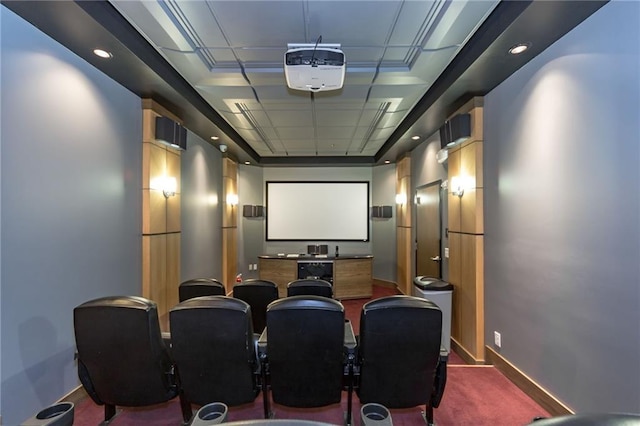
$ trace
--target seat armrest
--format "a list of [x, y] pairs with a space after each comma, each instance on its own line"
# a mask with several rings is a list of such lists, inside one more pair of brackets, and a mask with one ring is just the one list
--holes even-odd
[[162, 339], [167, 349], [170, 349], [171, 347], [171, 333], [169, 332], [161, 332]]
[[439, 405], [443, 396], [446, 385], [447, 379], [447, 360], [443, 358], [442, 353], [436, 369], [434, 383], [434, 391], [431, 398], [431, 407], [438, 408]]
[[344, 326], [344, 346], [349, 354], [353, 354], [357, 346], [357, 341], [350, 321], [346, 319]]
[[262, 355], [266, 355], [267, 347], [267, 329], [265, 328], [261, 334], [257, 342], [257, 349], [258, 357], [261, 357]]

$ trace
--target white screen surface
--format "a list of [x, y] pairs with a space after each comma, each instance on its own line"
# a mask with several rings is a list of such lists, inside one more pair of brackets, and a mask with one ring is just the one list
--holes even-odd
[[369, 182], [267, 182], [267, 213], [266, 218], [267, 240], [304, 241], [369, 241]]

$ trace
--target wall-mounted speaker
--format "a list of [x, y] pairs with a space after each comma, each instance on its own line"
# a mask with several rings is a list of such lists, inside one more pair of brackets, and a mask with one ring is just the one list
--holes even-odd
[[178, 123], [166, 117], [158, 116], [155, 121], [156, 128], [155, 135], [155, 139], [174, 148], [186, 150], [187, 144], [186, 140], [187, 138], [187, 130]]
[[468, 113], [464, 114], [459, 114], [446, 121], [439, 131], [440, 131], [441, 148], [451, 147], [462, 142], [471, 136], [471, 115]]
[[243, 217], [263, 217], [264, 213], [264, 209], [263, 206], [259, 205], [243, 205]]
[[373, 206], [371, 216], [374, 218], [391, 218], [392, 216], [392, 206]]

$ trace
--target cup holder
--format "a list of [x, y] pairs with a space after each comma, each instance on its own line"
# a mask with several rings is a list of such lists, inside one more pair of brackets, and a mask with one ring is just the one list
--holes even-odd
[[22, 426], [72, 426], [74, 421], [74, 404], [69, 402], [62, 402], [46, 408], [40, 411], [21, 425]]
[[384, 406], [379, 404], [373, 403], [369, 403], [362, 406], [361, 411], [361, 417], [362, 425], [367, 426], [393, 426], [391, 415], [388, 409]]
[[227, 417], [228, 408], [226, 404], [219, 402], [214, 402], [203, 406], [197, 411], [191, 424], [191, 426], [205, 426], [221, 424], [225, 422]]

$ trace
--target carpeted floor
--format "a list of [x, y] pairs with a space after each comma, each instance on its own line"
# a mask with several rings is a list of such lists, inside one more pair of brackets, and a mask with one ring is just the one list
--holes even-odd
[[[531, 399], [492, 366], [467, 366], [457, 354], [451, 353], [448, 366], [448, 379], [443, 399], [433, 415], [438, 426], [513, 426], [528, 425], [536, 416], [549, 416], [547, 412]], [[143, 408], [118, 408], [118, 414], [109, 425], [116, 426], [144, 426], [148, 425], [169, 426], [180, 426], [182, 422], [179, 400], [175, 399], [167, 403]], [[343, 423], [344, 414], [347, 408], [347, 392], [343, 392], [342, 403], [316, 409], [295, 409], [273, 404], [272, 409], [277, 419], [298, 419], [319, 421], [338, 425]], [[97, 426], [104, 420], [103, 407], [95, 404], [88, 398], [75, 406], [75, 426]], [[253, 403], [229, 409], [227, 422], [263, 418], [263, 401], [261, 393]], [[420, 413], [424, 407], [416, 407], [411, 409], [391, 410], [393, 426], [414, 426], [425, 425]], [[355, 332], [359, 331], [359, 318], [362, 305], [369, 300], [343, 300], [346, 317], [351, 320]], [[396, 294], [395, 289], [375, 285], [372, 299]], [[360, 425], [360, 404], [354, 392], [353, 401], [353, 417], [355, 426]]]

